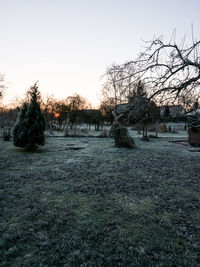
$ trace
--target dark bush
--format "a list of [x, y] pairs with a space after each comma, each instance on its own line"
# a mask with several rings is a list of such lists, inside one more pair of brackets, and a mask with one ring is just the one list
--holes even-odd
[[135, 147], [135, 143], [133, 139], [128, 133], [128, 129], [123, 125], [119, 124], [116, 124], [111, 127], [109, 134], [110, 137], [114, 137], [115, 141], [115, 146], [120, 147], [124, 147], [133, 148]]
[[43, 146], [45, 143], [44, 131], [45, 129], [45, 119], [40, 108], [40, 93], [39, 93], [37, 84], [35, 84], [28, 92], [29, 101], [24, 103], [20, 111], [18, 119], [13, 131], [14, 145], [18, 147], [21, 147], [27, 150], [34, 150], [38, 148], [38, 146]]

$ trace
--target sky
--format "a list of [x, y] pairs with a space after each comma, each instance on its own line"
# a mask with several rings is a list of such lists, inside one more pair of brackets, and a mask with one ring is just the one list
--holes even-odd
[[126, 61], [135, 59], [144, 48], [144, 41], [150, 41], [155, 36], [164, 35], [165, 40], [169, 41], [174, 30], [176, 30], [176, 38], [179, 43], [186, 33], [186, 40], [191, 41], [192, 24], [195, 38], [200, 40], [200, 0], [194, 0], [69, 0], [0, 0], [0, 73], [4, 74], [6, 87], [4, 99], [5, 104], [12, 103], [17, 97], [22, 98], [24, 94], [36, 81], [39, 81], [39, 89], [44, 96], [53, 94], [57, 99], [63, 99], [76, 93], [87, 98], [96, 107], [100, 102], [102, 83], [102, 76], [108, 67], [114, 63], [121, 64]]

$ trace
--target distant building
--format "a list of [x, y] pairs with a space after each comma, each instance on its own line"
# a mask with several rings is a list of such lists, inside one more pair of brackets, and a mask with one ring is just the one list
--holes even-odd
[[182, 105], [170, 105], [168, 106], [160, 106], [160, 114], [161, 118], [168, 117], [172, 119], [179, 118], [183, 117], [185, 115], [185, 111]]
[[[184, 117], [185, 113], [185, 111], [182, 105], [169, 105], [164, 106], [161, 106], [159, 107], [160, 111], [160, 118], [163, 119], [167, 119], [167, 121], [175, 121], [180, 119]], [[115, 115], [119, 116], [119, 115], [124, 113], [125, 111], [129, 109], [130, 105], [130, 103], [124, 103], [122, 104], [118, 104], [113, 112]]]

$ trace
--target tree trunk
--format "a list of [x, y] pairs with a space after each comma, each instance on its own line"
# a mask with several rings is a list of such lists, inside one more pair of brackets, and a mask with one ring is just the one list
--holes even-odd
[[156, 139], [158, 136], [158, 122], [156, 122]]
[[147, 124], [146, 122], [145, 129], [145, 135], [147, 138]]

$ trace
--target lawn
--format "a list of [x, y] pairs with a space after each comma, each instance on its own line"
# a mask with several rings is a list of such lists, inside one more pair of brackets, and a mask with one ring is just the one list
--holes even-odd
[[33, 266], [37, 267], [42, 266], [200, 266], [200, 152], [194, 153], [192, 148], [179, 144], [168, 142], [166, 138], [155, 139], [148, 142], [136, 141], [138, 149], [115, 148], [112, 139], [88, 138], [47, 138], [45, 146], [36, 153], [28, 153], [12, 146], [12, 142], [0, 142], [0, 266]]

